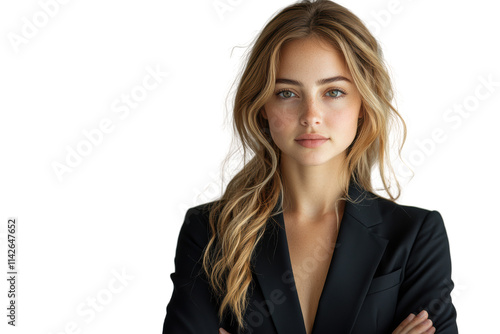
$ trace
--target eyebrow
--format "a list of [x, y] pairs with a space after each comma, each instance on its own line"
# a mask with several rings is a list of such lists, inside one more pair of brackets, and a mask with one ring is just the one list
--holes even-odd
[[[350, 83], [351, 83], [351, 80], [343, 76], [339, 75], [333, 77], [321, 79], [316, 82], [317, 85], [322, 85], [338, 81], [346, 81]], [[283, 78], [280, 78], [276, 79], [276, 84], [281, 83], [299, 86], [299, 87], [303, 87], [303, 84], [299, 81]]]

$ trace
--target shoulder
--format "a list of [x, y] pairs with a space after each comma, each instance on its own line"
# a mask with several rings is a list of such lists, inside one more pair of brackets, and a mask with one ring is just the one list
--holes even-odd
[[210, 209], [215, 202], [209, 202], [188, 208], [178, 235], [174, 261], [176, 270], [174, 276], [177, 282], [182, 285], [187, 283], [193, 278], [202, 272], [201, 267], [202, 256], [211, 236], [210, 230], [209, 217]]
[[186, 210], [185, 219], [186, 222], [189, 223], [196, 221], [196, 222], [201, 223], [208, 220], [209, 215], [212, 208], [216, 201], [211, 201], [205, 203], [199, 204], [195, 206], [190, 207]]
[[379, 196], [369, 193], [373, 201], [376, 201], [379, 208], [381, 214], [386, 218], [395, 215], [399, 219], [415, 221], [421, 220], [430, 214], [432, 215], [435, 210], [414, 206], [401, 204]]
[[412, 224], [421, 224], [427, 220], [442, 220], [441, 214], [437, 210], [402, 204], [386, 199], [370, 193], [374, 201], [376, 201], [381, 215], [384, 222], [404, 222]]
[[375, 207], [377, 212], [380, 216], [379, 223], [373, 226], [373, 231], [375, 231], [391, 240], [404, 240], [409, 242], [414, 241], [417, 237], [422, 238], [428, 238], [440, 236], [446, 238], [446, 232], [443, 219], [439, 211], [415, 206], [400, 204], [373, 194], [369, 193], [369, 201], [373, 201], [372, 205]]
[[179, 237], [179, 241], [182, 239], [186, 239], [200, 247], [203, 248], [210, 238], [210, 228], [209, 219], [210, 213], [216, 201], [212, 201], [189, 207], [186, 211], [184, 220], [180, 229]]

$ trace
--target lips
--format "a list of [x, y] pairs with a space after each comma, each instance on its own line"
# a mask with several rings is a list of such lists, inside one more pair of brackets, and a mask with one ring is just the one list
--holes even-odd
[[321, 135], [312, 133], [308, 134], [307, 133], [301, 135], [294, 139], [298, 141], [303, 140], [324, 140], [328, 139], [328, 138]]
[[315, 133], [305, 133], [295, 138], [295, 141], [300, 145], [304, 147], [313, 149], [321, 146], [330, 139], [326, 137]]

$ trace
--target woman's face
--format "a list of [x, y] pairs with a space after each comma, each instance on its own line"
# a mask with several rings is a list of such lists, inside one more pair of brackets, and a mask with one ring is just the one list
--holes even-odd
[[[306, 38], [285, 43], [281, 50], [279, 67], [273, 96], [268, 100], [261, 111], [263, 117], [267, 119], [272, 138], [281, 151], [282, 156], [288, 157], [303, 165], [318, 165], [336, 159], [344, 159], [346, 149], [353, 141], [356, 134], [358, 119], [361, 115], [361, 98], [343, 58], [342, 54], [325, 42], [317, 38]], [[315, 134], [325, 137], [325, 140], [299, 140], [299, 136], [305, 134]]]

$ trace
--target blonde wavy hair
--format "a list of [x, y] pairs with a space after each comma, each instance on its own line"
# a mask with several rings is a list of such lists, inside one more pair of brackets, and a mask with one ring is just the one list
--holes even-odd
[[[251, 258], [257, 244], [262, 237], [273, 209], [279, 200], [282, 211], [284, 185], [280, 173], [280, 150], [270, 137], [267, 120], [263, 118], [260, 112], [266, 102], [273, 94], [279, 63], [280, 50], [285, 42], [309, 37], [319, 37], [328, 42], [342, 53], [355, 84], [360, 93], [362, 114], [354, 141], [347, 149], [344, 169], [344, 199], [349, 200], [347, 193], [350, 182], [354, 182], [367, 191], [373, 192], [371, 172], [377, 166], [382, 184], [390, 200], [396, 200], [400, 194], [400, 188], [389, 160], [389, 131], [392, 125], [398, 124], [402, 126], [403, 137], [399, 149], [400, 153], [406, 137], [406, 127], [404, 121], [391, 103], [393, 96], [392, 86], [379, 44], [360, 19], [343, 6], [327, 0], [297, 2], [281, 10], [267, 23], [254, 42], [236, 91], [233, 110], [233, 128], [241, 144], [245, 161], [240, 171], [231, 179], [222, 195], [211, 208], [209, 218], [211, 237], [203, 253], [203, 267], [213, 292], [220, 302], [219, 315], [221, 322], [226, 311], [230, 311], [240, 327], [244, 327], [244, 316], [247, 305], [247, 292], [252, 280]], [[396, 196], [390, 191], [393, 178], [397, 191]], [[246, 162], [248, 150], [253, 156]]]

